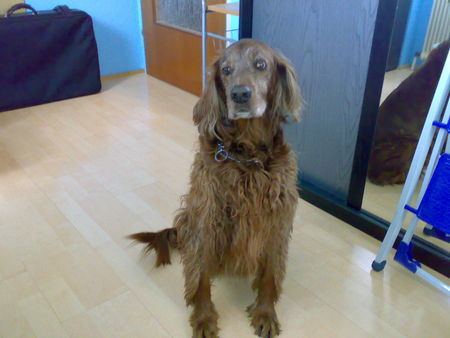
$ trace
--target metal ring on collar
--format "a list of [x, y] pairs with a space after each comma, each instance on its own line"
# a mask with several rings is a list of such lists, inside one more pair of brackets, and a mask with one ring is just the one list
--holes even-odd
[[228, 153], [224, 148], [220, 149], [216, 152], [214, 157], [215, 161], [220, 162], [222, 162], [228, 159]]

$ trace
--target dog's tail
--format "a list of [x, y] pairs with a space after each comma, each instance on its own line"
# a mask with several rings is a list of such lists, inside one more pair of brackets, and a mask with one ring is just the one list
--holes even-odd
[[170, 253], [170, 248], [177, 248], [177, 230], [174, 228], [168, 228], [158, 232], [145, 232], [133, 234], [127, 237], [137, 242], [145, 243], [144, 253], [149, 253], [153, 250], [155, 250], [157, 255], [155, 266], [158, 267], [162, 265], [171, 264]]

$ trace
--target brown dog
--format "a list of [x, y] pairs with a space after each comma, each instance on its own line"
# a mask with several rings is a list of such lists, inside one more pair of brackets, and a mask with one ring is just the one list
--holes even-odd
[[195, 157], [191, 175], [189, 193], [184, 196], [182, 205], [175, 218], [173, 227], [156, 233], [141, 233], [129, 236], [134, 240], [145, 243], [147, 251], [154, 249], [157, 253], [157, 266], [170, 263], [169, 247], [179, 248], [184, 269], [186, 302], [194, 308], [190, 319], [194, 337], [218, 337], [217, 313], [211, 299], [211, 279], [222, 273], [255, 277], [253, 287], [257, 292], [256, 300], [247, 310], [256, 334], [262, 337], [275, 337], [280, 331], [274, 305], [279, 297], [284, 276], [288, 245], [298, 198], [296, 161], [293, 153], [284, 139], [281, 124], [289, 115], [297, 120], [301, 103], [300, 94], [293, 68], [283, 56], [262, 43], [252, 40], [241, 40], [225, 50], [214, 64], [207, 88], [194, 108], [194, 123], [198, 126], [200, 148]]
[[378, 185], [403, 184], [405, 181], [426, 117], [439, 79], [450, 47], [450, 40], [447, 40], [431, 52], [424, 64], [401, 83], [386, 99], [380, 106], [368, 172], [368, 177], [371, 182]]

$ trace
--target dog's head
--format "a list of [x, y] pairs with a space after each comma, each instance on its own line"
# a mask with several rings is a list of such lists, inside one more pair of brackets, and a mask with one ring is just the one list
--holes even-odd
[[223, 119], [233, 120], [263, 118], [276, 119], [284, 122], [290, 115], [292, 120], [298, 120], [301, 103], [300, 92], [292, 65], [283, 55], [261, 42], [253, 40], [245, 39], [232, 45], [223, 51], [213, 65], [207, 86], [202, 96], [194, 109], [194, 123], [198, 125], [201, 134], [207, 133], [212, 134], [217, 122]]

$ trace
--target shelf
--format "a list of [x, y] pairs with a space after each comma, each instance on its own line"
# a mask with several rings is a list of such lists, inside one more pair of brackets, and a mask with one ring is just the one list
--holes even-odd
[[228, 14], [236, 16], [239, 16], [239, 10], [240, 6], [239, 2], [235, 2], [233, 3], [219, 4], [213, 5], [209, 5], [208, 8], [209, 11], [219, 13]]
[[217, 39], [226, 41], [234, 43], [238, 40], [225, 36], [229, 33], [231, 33], [237, 31], [237, 32], [240, 30], [231, 30], [229, 31], [224, 32], [220, 32], [218, 33], [223, 33], [226, 35], [224, 36], [222, 35], [217, 33], [209, 32], [206, 33], [207, 36], [210, 37]]

